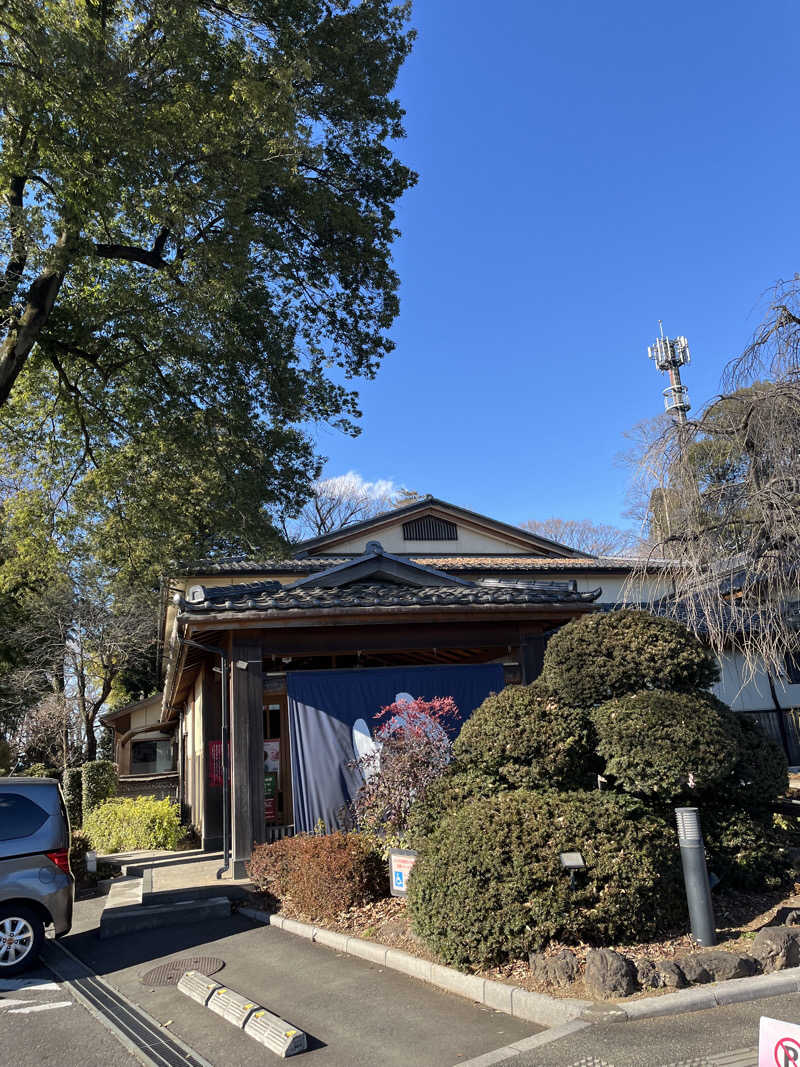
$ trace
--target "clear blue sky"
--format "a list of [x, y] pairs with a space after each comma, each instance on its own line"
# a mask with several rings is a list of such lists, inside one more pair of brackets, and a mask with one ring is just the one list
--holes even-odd
[[614, 461], [632, 424], [661, 412], [663, 381], [645, 354], [661, 316], [669, 335], [686, 334], [694, 358], [685, 376], [695, 408], [717, 392], [725, 361], [740, 351], [757, 323], [763, 293], [774, 281], [799, 271], [800, 142], [797, 133], [800, 9], [790, 0], [655, 5], [616, 0], [606, 3], [523, 0], [417, 0], [414, 17], [419, 39], [398, 83], [409, 137], [398, 145], [400, 157], [420, 172], [420, 181], [399, 206], [396, 265], [402, 280], [400, 317], [393, 332], [398, 346], [375, 380], [362, 386], [363, 433], [355, 442], [327, 430], [318, 436], [330, 476], [354, 469], [368, 479], [387, 478], [511, 522], [554, 516], [622, 522], [627, 475]]

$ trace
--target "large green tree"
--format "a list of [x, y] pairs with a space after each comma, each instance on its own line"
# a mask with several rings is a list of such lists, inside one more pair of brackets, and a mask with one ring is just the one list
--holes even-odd
[[[180, 478], [196, 496], [185, 536], [204, 550], [204, 531], [217, 524], [223, 497], [241, 532], [240, 545], [264, 540], [271, 511], [297, 510], [319, 465], [306, 429], [320, 420], [354, 433], [359, 412], [351, 378], [372, 376], [392, 344], [387, 332], [397, 312], [397, 278], [391, 265], [395, 202], [415, 176], [394, 157], [388, 142], [402, 135], [402, 110], [391, 95], [399, 67], [411, 46], [407, 7], [384, 0], [244, 0], [227, 3], [90, 0], [7, 0], [0, 15], [0, 160], [4, 269], [0, 276], [0, 437], [26, 490], [49, 479], [60, 506], [78, 486], [88, 494], [102, 485], [104, 505], [125, 490], [125, 465], [141, 471], [145, 494], [158, 480], [159, 503]], [[122, 499], [118, 517], [131, 515], [135, 501]]]

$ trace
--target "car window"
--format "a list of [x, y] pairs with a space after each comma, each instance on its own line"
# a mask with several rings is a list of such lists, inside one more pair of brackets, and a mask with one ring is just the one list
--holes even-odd
[[48, 813], [35, 803], [26, 797], [15, 793], [0, 793], [0, 840], [10, 840], [29, 836], [36, 832], [48, 818]]

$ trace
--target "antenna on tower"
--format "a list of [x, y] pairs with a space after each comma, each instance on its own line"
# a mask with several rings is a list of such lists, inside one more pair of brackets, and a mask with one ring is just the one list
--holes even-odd
[[687, 414], [691, 407], [687, 388], [682, 384], [680, 376], [680, 366], [690, 363], [690, 353], [687, 339], [682, 336], [672, 339], [664, 336], [662, 320], [659, 319], [660, 336], [656, 340], [654, 344], [648, 347], [648, 356], [655, 361], [655, 365], [659, 371], [668, 373], [670, 383], [669, 387], [663, 390], [665, 410], [674, 416], [681, 425], [686, 424]]

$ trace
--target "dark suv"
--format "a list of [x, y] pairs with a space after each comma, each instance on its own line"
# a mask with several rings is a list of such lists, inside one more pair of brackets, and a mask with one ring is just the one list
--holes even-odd
[[21, 971], [35, 962], [42, 947], [45, 926], [52, 924], [56, 938], [68, 933], [71, 927], [74, 891], [74, 880], [69, 867], [69, 821], [58, 781], [46, 778], [0, 777], [0, 979]]

